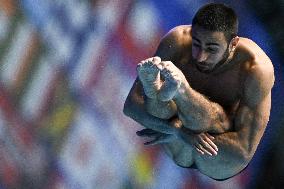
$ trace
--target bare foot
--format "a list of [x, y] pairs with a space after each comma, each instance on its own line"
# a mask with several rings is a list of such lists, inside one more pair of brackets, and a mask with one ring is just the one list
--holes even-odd
[[137, 72], [140, 80], [143, 86], [144, 91], [147, 97], [152, 98], [156, 98], [157, 96], [158, 90], [160, 89], [161, 85], [160, 74], [160, 70], [158, 69], [158, 65], [161, 61], [160, 57], [152, 57], [154, 58], [150, 58], [143, 61], [137, 65]]
[[158, 98], [162, 101], [167, 101], [172, 100], [172, 98], [176, 95], [177, 91], [181, 85], [182, 82], [185, 81], [185, 77], [181, 71], [171, 62], [169, 61], [164, 61], [166, 62], [161, 62], [160, 64], [162, 68], [160, 72], [161, 76], [161, 77], [164, 81], [159, 91]]

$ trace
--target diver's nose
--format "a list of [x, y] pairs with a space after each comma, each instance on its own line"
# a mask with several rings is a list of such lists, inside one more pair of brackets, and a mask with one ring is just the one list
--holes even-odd
[[197, 54], [196, 60], [199, 62], [205, 62], [206, 61], [208, 57], [208, 53], [204, 52], [206, 51], [200, 50]]

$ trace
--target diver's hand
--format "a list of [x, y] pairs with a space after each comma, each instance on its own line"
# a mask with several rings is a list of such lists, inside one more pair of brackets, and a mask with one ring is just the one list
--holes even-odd
[[143, 129], [141, 130], [136, 132], [137, 135], [141, 137], [147, 137], [152, 138], [152, 140], [145, 142], [144, 145], [155, 145], [159, 144], [168, 143], [178, 139], [176, 135], [172, 134], [167, 134], [152, 130], [153, 129]]
[[218, 149], [218, 148], [214, 142], [213, 143], [214, 137], [207, 133], [201, 133], [197, 134], [193, 133], [187, 129], [186, 128], [182, 128], [180, 131], [179, 138], [182, 140], [186, 143], [191, 144], [194, 149], [202, 155], [207, 154], [211, 156], [213, 155], [217, 155]]

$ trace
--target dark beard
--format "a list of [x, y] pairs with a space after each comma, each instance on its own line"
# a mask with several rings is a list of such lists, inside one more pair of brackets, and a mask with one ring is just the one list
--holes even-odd
[[217, 69], [221, 66], [226, 62], [230, 55], [230, 53], [229, 48], [227, 48], [223, 55], [222, 59], [215, 65], [213, 69], [205, 70], [204, 70], [197, 66], [199, 65], [196, 65], [201, 63], [199, 62], [197, 62], [194, 58], [193, 61], [194, 64], [198, 70], [199, 71], [203, 73], [206, 73], [207, 74], [212, 72]]

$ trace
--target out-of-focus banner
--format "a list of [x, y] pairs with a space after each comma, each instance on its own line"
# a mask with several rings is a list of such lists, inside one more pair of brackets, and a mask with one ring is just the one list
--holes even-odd
[[223, 182], [217, 182], [195, 171], [178, 167], [169, 159], [159, 147], [144, 147], [142, 142], [134, 133], [142, 127], [122, 114], [124, 101], [136, 76], [135, 67], [139, 61], [153, 55], [161, 37], [172, 27], [179, 24], [190, 24], [193, 13], [206, 1], [191, 1], [175, 0], [166, 2], [145, 0], [134, 1], [128, 0], [115, 1], [109, 0], [80, 1], [72, 0], [20, 0], [0, 0], [0, 188], [7, 189], [11, 188], [76, 189], [118, 189], [133, 188], [176, 189], [199, 188], [222, 189], [222, 188], [241, 189], [248, 186], [253, 168], [249, 167], [239, 175]]

